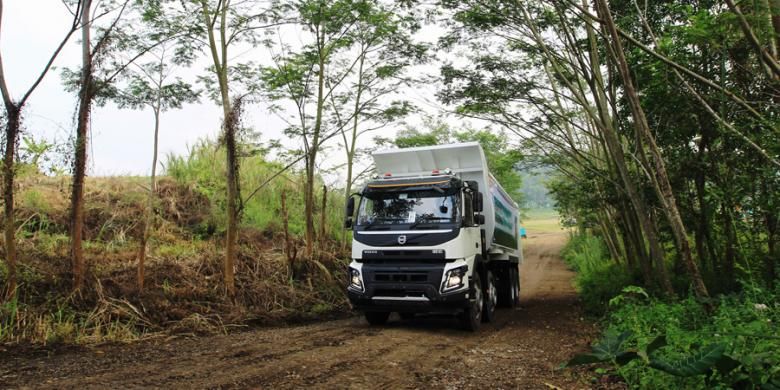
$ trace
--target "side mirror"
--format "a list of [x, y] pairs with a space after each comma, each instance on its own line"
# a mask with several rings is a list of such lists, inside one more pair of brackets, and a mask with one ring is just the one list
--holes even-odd
[[347, 200], [345, 209], [345, 213], [344, 228], [348, 230], [352, 228], [353, 224], [353, 220], [352, 218], [354, 214], [355, 204], [355, 198], [351, 195]]
[[477, 225], [484, 225], [485, 223], [485, 216], [481, 214], [475, 214], [474, 216], [474, 220]]
[[345, 210], [345, 217], [350, 218], [352, 217], [354, 213], [355, 203], [355, 198], [351, 196], [347, 199]]
[[481, 192], [477, 192], [475, 193], [474, 202], [474, 207], [473, 207], [475, 212], [482, 212], [483, 210], [484, 205], [483, 200], [483, 193]]

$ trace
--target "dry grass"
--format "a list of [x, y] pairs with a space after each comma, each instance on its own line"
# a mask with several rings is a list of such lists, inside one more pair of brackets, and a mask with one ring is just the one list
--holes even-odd
[[[73, 343], [95, 343], [107, 341], [131, 341], [161, 332], [202, 334], [223, 333], [234, 327], [249, 324], [270, 324], [311, 319], [346, 312], [349, 308], [341, 287], [347, 283], [338, 243], [326, 241], [313, 259], [302, 260], [293, 272], [284, 254], [282, 233], [243, 227], [240, 233], [236, 272], [237, 296], [229, 298], [223, 293], [222, 276], [223, 237], [212, 217], [212, 203], [194, 188], [163, 178], [158, 188], [159, 200], [155, 207], [155, 230], [147, 259], [145, 291], [139, 292], [136, 286], [136, 261], [141, 221], [148, 191], [144, 178], [88, 178], [86, 189], [86, 229], [85, 254], [89, 270], [86, 287], [80, 294], [71, 295], [67, 220], [69, 181], [59, 178], [35, 177], [20, 179], [18, 214], [22, 223], [19, 229], [20, 283], [17, 301], [0, 306], [0, 342]], [[293, 240], [293, 245], [302, 246], [301, 242]], [[3, 274], [0, 262], [0, 280]]]

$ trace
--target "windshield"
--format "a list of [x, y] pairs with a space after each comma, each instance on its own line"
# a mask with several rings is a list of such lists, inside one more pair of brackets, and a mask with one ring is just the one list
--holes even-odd
[[375, 193], [367, 194], [361, 202], [357, 218], [357, 225], [361, 226], [420, 224], [435, 223], [458, 223], [458, 198], [453, 195], [446, 195], [436, 191], [426, 190], [421, 191]]

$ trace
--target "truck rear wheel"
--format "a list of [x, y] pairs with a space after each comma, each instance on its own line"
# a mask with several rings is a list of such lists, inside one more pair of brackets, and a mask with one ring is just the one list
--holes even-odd
[[366, 312], [365, 317], [367, 321], [370, 325], [382, 325], [386, 323], [390, 315], [390, 312]]
[[461, 314], [461, 322], [465, 330], [476, 332], [481, 325], [484, 300], [481, 282], [478, 272], [474, 272], [472, 279], [473, 288], [472, 289], [473, 297], [470, 301], [470, 305]]
[[520, 300], [520, 288], [519, 271], [517, 265], [513, 265], [511, 269], [511, 278], [513, 287], [512, 288], [512, 307], [516, 307], [519, 306]]
[[486, 286], [484, 294], [485, 304], [484, 302], [482, 321], [485, 322], [492, 322], [495, 318], [495, 311], [498, 299], [498, 293], [496, 285], [496, 281], [494, 275], [492, 271], [487, 271], [486, 275], [487, 279]]
[[498, 278], [497, 282], [498, 298], [498, 305], [501, 307], [513, 307], [514, 297], [514, 290], [515, 286], [513, 278], [517, 277], [512, 271], [514, 265], [508, 264], [510, 265], [498, 268]]

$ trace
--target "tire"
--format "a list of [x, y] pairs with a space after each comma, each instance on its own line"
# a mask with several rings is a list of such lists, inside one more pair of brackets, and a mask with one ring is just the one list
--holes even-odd
[[520, 303], [520, 283], [518, 265], [513, 265], [511, 269], [512, 271], [513, 293], [514, 298], [512, 303], [512, 307], [517, 307]]
[[498, 293], [496, 285], [496, 281], [492, 271], [487, 271], [486, 276], [487, 276], [486, 285], [483, 293], [485, 302], [483, 305], [483, 309], [482, 322], [487, 322], [485, 323], [493, 322], [495, 318], [495, 311], [498, 299]]
[[415, 318], [415, 313], [405, 312], [399, 312], [399, 315], [402, 320], [411, 320]]
[[482, 316], [484, 301], [480, 277], [478, 272], [474, 272], [472, 278], [473, 289], [470, 290], [473, 292], [473, 296], [470, 300], [470, 304], [461, 315], [461, 322], [464, 329], [473, 332], [478, 331], [482, 321]]
[[388, 320], [390, 313], [388, 312], [366, 312], [365, 317], [368, 323], [375, 326], [380, 325], [384, 325]]
[[508, 267], [502, 267], [497, 281], [498, 297], [498, 307], [513, 307], [513, 295], [512, 297], [513, 290], [512, 269], [510, 264]]

